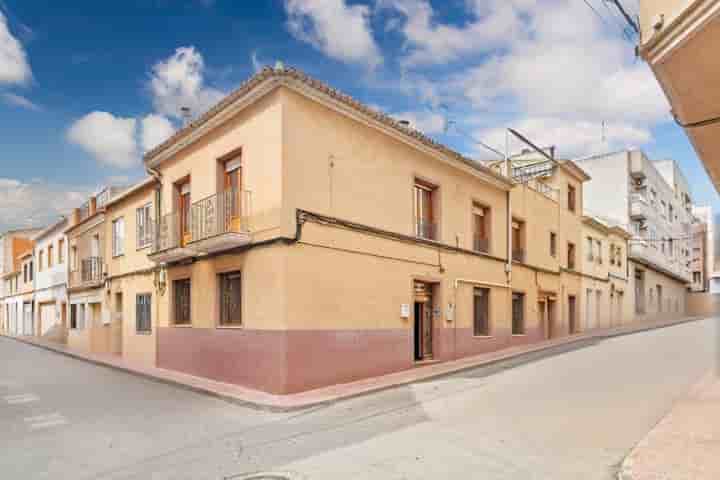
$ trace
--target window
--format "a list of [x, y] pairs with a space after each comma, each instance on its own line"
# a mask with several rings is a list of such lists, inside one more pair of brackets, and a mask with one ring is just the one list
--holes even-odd
[[524, 248], [525, 236], [525, 227], [524, 222], [513, 219], [512, 224], [512, 261], [525, 262]]
[[34, 262], [30, 260], [28, 268], [28, 273], [29, 279], [32, 283], [33, 280], [34, 272]]
[[47, 264], [48, 268], [49, 268], [53, 266], [53, 245], [49, 245], [48, 247], [47, 260]]
[[568, 196], [567, 200], [568, 206], [568, 210], [575, 212], [576, 208], [576, 190], [574, 186], [568, 184], [568, 188], [567, 192]]
[[603, 263], [602, 256], [602, 244], [601, 240], [596, 240], [597, 250], [597, 261], [600, 265], [601, 264]]
[[473, 239], [473, 250], [480, 252], [489, 253], [489, 226], [490, 212], [488, 208], [473, 202], [472, 212], [473, 210], [473, 228], [474, 232]]
[[137, 238], [137, 248], [140, 249], [149, 246], [151, 242], [151, 230], [152, 226], [151, 221], [151, 214], [152, 204], [149, 203], [141, 207], [136, 210]]
[[694, 272], [693, 273], [693, 283], [697, 283], [696, 284], [700, 283], [700, 272], [696, 272], [698, 271]]
[[241, 272], [232, 272], [219, 275], [220, 285], [220, 326], [242, 326], [242, 314], [241, 307], [242, 293]]
[[557, 236], [555, 232], [550, 232], [550, 254], [553, 258], [557, 256]]
[[70, 309], [70, 328], [80, 330], [84, 329], [85, 325], [84, 312], [85, 314], [85, 305], [81, 304], [71, 304]]
[[594, 243], [592, 238], [591, 237], [587, 237], [587, 260], [591, 262], [594, 260], [594, 253], [593, 251], [594, 247]]
[[567, 248], [567, 268], [573, 270], [571, 269], [575, 269], [575, 245], [572, 243], [568, 243]]
[[524, 301], [525, 295], [522, 293], [512, 293], [512, 329], [511, 333], [514, 335], [521, 335], [525, 333], [524, 324]]
[[112, 222], [112, 253], [114, 257], [116, 257], [124, 254], [124, 241], [125, 237], [124, 224], [124, 218], [120, 217]]
[[43, 270], [44, 260], [44, 252], [42, 249], [39, 251], [38, 264], [38, 271], [42, 271]]
[[76, 246], [72, 246], [70, 252], [70, 265], [71, 271], [76, 271], [77, 269], [78, 261], [77, 248]]
[[433, 203], [435, 191], [435, 187], [420, 181], [416, 179], [414, 187], [414, 208], [416, 236], [427, 239], [436, 240], [436, 232], [435, 217], [433, 207]]
[[191, 283], [190, 279], [173, 280], [174, 302], [174, 324], [179, 325], [187, 325], [191, 324]]
[[25, 284], [26, 282], [27, 284], [28, 280], [27, 264], [24, 264], [23, 267], [23, 280]]
[[490, 290], [487, 288], [474, 288], [474, 297], [473, 299], [474, 305], [473, 309], [474, 313], [474, 336], [490, 336], [489, 319], [489, 300]]
[[147, 293], [136, 295], [136, 331], [139, 332], [147, 333], [152, 331], [151, 316], [151, 294]]
[[65, 239], [61, 238], [58, 241], [58, 264], [63, 264], [64, 262], [64, 240]]

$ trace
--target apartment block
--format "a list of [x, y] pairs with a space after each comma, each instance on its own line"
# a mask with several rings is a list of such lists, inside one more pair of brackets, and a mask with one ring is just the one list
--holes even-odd
[[720, 294], [720, 263], [715, 255], [718, 250], [718, 232], [715, 227], [716, 223], [716, 218], [711, 206], [693, 206], [693, 214], [696, 220], [693, 224], [694, 232], [692, 239], [693, 243], [692, 253], [693, 291], [703, 291], [715, 294]]
[[685, 286], [691, 282], [690, 269], [692, 203], [687, 182], [674, 161], [651, 162], [639, 149], [590, 157], [576, 162], [594, 178], [586, 186], [586, 211], [623, 227], [632, 234], [629, 244], [629, 255], [635, 292], [636, 315], [659, 314], [677, 314], [685, 311]]

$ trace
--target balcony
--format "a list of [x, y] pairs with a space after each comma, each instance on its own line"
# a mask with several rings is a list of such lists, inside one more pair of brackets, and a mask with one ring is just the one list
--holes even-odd
[[184, 231], [181, 232], [181, 220], [179, 212], [173, 212], [162, 216], [155, 226], [156, 229], [149, 258], [158, 263], [175, 262], [205, 254], [227, 250], [249, 244], [251, 239], [249, 229], [250, 191], [227, 190], [207, 197], [192, 204]]
[[416, 219], [415, 224], [415, 235], [420, 238], [431, 240], [437, 240], [436, 233], [436, 224], [426, 220], [422, 219]]
[[473, 238], [473, 250], [477, 252], [485, 253], [489, 253], [489, 241], [488, 237], [475, 235]]
[[103, 259], [100, 257], [88, 257], [80, 261], [80, 269], [72, 270], [70, 273], [70, 288], [97, 288], [103, 285], [104, 277], [104, 268]]
[[180, 230], [180, 216], [178, 212], [174, 212], [163, 215], [155, 225], [155, 229], [149, 258], [153, 261], [160, 263], [174, 262], [195, 256], [195, 251], [185, 246], [189, 236], [181, 239]]
[[630, 174], [634, 179], [642, 181], [644, 180], [646, 176], [644, 166], [644, 158], [641, 152], [630, 152]]
[[524, 263], [525, 261], [525, 250], [523, 249], [513, 249], [512, 252], [512, 260], [516, 262], [519, 262]]
[[641, 194], [637, 193], [630, 194], [630, 217], [634, 219], [644, 219], [649, 216], [650, 210], [648, 202], [645, 196]]
[[229, 190], [209, 196], [192, 204], [191, 210], [190, 233], [191, 239], [188, 245], [191, 249], [204, 253], [212, 253], [243, 246], [249, 244], [251, 240], [249, 226], [250, 198], [250, 192], [241, 190]]

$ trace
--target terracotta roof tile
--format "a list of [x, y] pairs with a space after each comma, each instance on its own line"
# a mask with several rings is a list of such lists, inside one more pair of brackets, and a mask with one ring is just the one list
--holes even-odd
[[402, 124], [388, 115], [371, 108], [321, 81], [309, 76], [297, 69], [289, 67], [274, 68], [266, 67], [251, 77], [206, 112], [178, 131], [165, 141], [148, 152], [144, 156], [144, 161], [148, 162], [218, 114], [231, 104], [248, 93], [255, 87], [269, 78], [285, 78], [297, 80], [366, 115], [410, 137], [439, 152], [498, 179], [505, 183], [510, 184], [508, 179], [479, 162], [471, 159], [444, 145], [417, 130]]

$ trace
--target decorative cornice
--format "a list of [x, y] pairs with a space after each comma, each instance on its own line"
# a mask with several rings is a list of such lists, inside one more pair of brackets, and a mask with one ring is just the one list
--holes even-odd
[[646, 42], [638, 47], [640, 54], [650, 65], [660, 62], [683, 43], [716, 17], [720, 12], [720, 0], [696, 0], [688, 5], [681, 13], [659, 32], [655, 34]]

